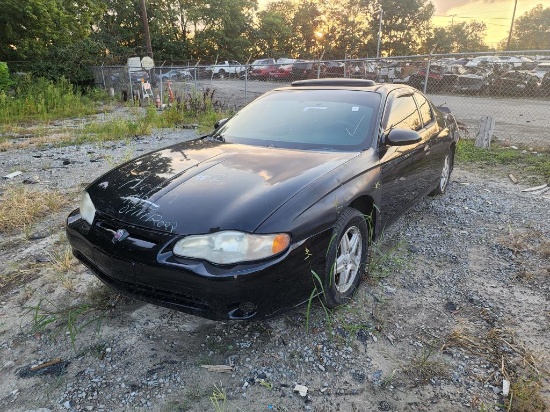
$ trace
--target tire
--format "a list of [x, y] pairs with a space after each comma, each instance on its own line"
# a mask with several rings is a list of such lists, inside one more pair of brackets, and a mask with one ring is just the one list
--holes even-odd
[[454, 149], [450, 149], [445, 156], [441, 172], [436, 188], [431, 192], [430, 191], [430, 196], [440, 195], [445, 193], [449, 183], [452, 171], [454, 164]]
[[332, 308], [348, 302], [356, 290], [365, 271], [368, 258], [369, 236], [368, 225], [365, 218], [357, 209], [347, 208], [340, 216], [333, 230], [331, 243], [328, 250], [323, 283], [323, 302], [327, 307]]
[[220, 69], [218, 73], [218, 78], [223, 79], [225, 78], [226, 74], [225, 70], [224, 69]]

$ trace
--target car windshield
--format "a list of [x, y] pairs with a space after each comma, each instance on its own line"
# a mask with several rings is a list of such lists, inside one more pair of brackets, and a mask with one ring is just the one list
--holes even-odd
[[256, 100], [241, 110], [215, 133], [213, 137], [229, 142], [263, 146], [269, 146], [310, 150], [335, 150], [352, 151], [365, 149], [370, 147], [380, 102], [380, 95], [373, 92], [350, 90], [312, 90], [297, 89], [271, 92]]

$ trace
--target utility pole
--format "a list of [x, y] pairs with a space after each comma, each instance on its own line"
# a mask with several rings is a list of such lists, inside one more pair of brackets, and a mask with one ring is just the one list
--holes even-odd
[[517, 0], [515, 0], [514, 8], [513, 13], [510, 29], [509, 34], [507, 41], [506, 49], [508, 50], [510, 49], [510, 45], [513, 28], [517, 4]]
[[380, 52], [381, 34], [382, 28], [383, 14], [383, 10], [381, 7], [380, 9], [379, 23], [378, 40], [377, 49], [377, 53], [376, 57], [379, 58], [380, 56]]
[[149, 27], [147, 14], [145, 0], [141, 0], [141, 14], [145, 40], [146, 44], [146, 48], [147, 54], [150, 58], [153, 58], [153, 56]]
[[457, 14], [452, 14], [451, 17], [452, 18], [451, 22], [451, 26], [455, 25], [454, 24], [454, 18], [456, 15]]

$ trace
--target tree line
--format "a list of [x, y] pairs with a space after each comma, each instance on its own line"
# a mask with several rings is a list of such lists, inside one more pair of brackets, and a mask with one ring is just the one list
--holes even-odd
[[[310, 59], [338, 59], [404, 55], [485, 51], [490, 48], [484, 43], [486, 24], [479, 21], [456, 23], [443, 27], [434, 27], [431, 21], [435, 9], [430, 0], [282, 0], [269, 2], [265, 8], [259, 8], [258, 0], [146, 0], [147, 17], [154, 60], [173, 63], [194, 62], [210, 63], [217, 59], [234, 59], [242, 61], [258, 57], [288, 57]], [[129, 56], [146, 56], [146, 50], [140, 0], [3, 0], [0, 4], [0, 61], [8, 62], [12, 71], [17, 68], [54, 79], [65, 77], [77, 83], [90, 80], [89, 66], [124, 64]], [[511, 50], [550, 49], [550, 35], [540, 35], [550, 31], [550, 9], [539, 5], [516, 20], [510, 46]]]

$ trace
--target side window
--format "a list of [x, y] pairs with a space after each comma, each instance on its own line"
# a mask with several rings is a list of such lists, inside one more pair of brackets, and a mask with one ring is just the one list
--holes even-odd
[[417, 93], [415, 93], [415, 99], [416, 99], [423, 123], [424, 127], [431, 123], [434, 119], [434, 117], [432, 109], [429, 103], [424, 96], [421, 95]]
[[401, 96], [394, 100], [390, 108], [390, 112], [388, 118], [386, 130], [388, 131], [395, 128], [402, 129], [420, 130], [422, 127], [421, 119], [415, 102], [412, 95], [408, 95], [406, 96]]

